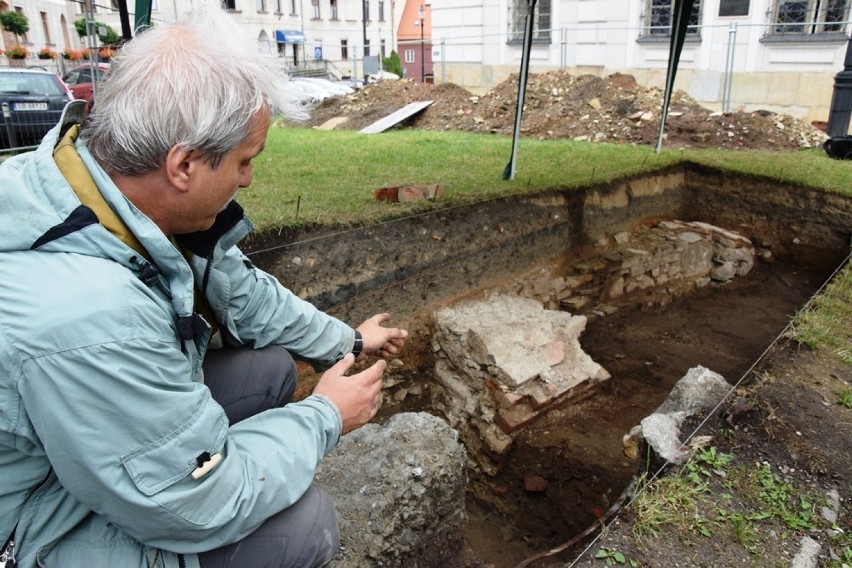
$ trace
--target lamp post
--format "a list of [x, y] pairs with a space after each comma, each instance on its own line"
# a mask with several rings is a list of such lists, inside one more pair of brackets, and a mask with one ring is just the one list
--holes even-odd
[[420, 23], [421, 39], [420, 37], [421, 55], [421, 82], [425, 83], [425, 55], [424, 32], [424, 28], [425, 8], [422, 3], [418, 11]]

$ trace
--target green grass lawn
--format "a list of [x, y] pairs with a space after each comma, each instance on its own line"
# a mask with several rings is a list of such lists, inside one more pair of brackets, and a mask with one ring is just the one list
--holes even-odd
[[[253, 186], [241, 193], [240, 200], [259, 230], [314, 223], [340, 225], [367, 223], [437, 207], [446, 207], [550, 188], [571, 188], [648, 172], [684, 161], [811, 186], [828, 191], [852, 195], [852, 161], [830, 160], [821, 149], [780, 153], [769, 152], [665, 149], [657, 155], [652, 147], [559, 140], [547, 141], [520, 138], [514, 182], [501, 179], [511, 153], [511, 138], [502, 136], [451, 131], [444, 132], [405, 130], [366, 135], [351, 131], [324, 131], [292, 127], [272, 127], [265, 150], [255, 161]], [[379, 187], [438, 182], [444, 189], [444, 199], [435, 203], [424, 202], [403, 204], [375, 201], [372, 192]]]

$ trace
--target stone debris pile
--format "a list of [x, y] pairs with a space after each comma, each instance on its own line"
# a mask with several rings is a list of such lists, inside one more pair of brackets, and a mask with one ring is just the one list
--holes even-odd
[[[529, 74], [521, 127], [521, 136], [542, 139], [569, 139], [581, 141], [656, 145], [659, 134], [663, 93], [662, 89], [641, 87], [631, 75], [617, 73], [606, 77], [590, 75], [573, 75], [565, 70]], [[431, 130], [458, 130], [510, 136], [513, 132], [518, 88], [518, 74], [514, 74], [485, 94], [475, 94], [451, 83], [423, 84], [408, 80], [378, 82], [349, 95], [326, 99], [313, 109], [309, 124], [314, 127], [361, 129], [412, 102], [432, 100], [432, 105], [398, 127]], [[665, 130], [665, 146], [669, 148], [704, 148], [794, 150], [819, 146], [828, 138], [823, 131], [797, 118], [764, 110], [719, 113], [704, 107], [679, 89], [673, 93]]]

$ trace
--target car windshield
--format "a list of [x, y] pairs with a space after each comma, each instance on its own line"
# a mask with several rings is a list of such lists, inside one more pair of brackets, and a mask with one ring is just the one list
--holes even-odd
[[28, 73], [4, 72], [0, 74], [0, 92], [7, 93], [52, 96], [63, 95], [64, 92], [60, 83], [52, 76], [48, 74], [34, 73]]

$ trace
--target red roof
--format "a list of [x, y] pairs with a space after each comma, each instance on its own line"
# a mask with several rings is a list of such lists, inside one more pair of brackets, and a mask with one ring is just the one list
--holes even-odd
[[397, 36], [399, 41], [403, 41], [420, 40], [421, 36], [420, 19], [419, 11], [422, 5], [424, 9], [423, 38], [431, 38], [431, 5], [423, 0], [412, 0], [406, 2], [402, 17], [401, 18]]

